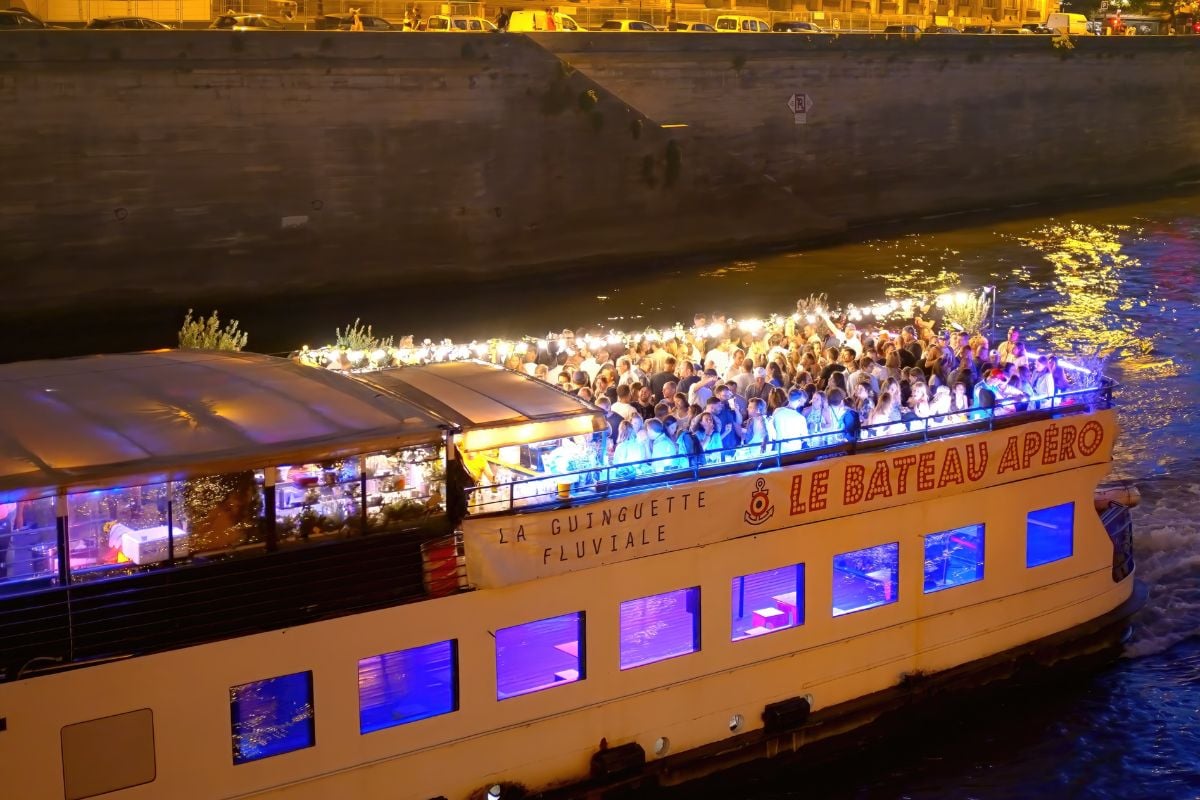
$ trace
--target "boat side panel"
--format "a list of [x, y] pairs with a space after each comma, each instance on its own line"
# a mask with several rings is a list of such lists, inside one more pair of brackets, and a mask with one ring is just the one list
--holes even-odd
[[[729, 736], [728, 717], [737, 712], [754, 729], [766, 703], [810, 693], [821, 709], [894, 685], [908, 673], [946, 669], [1060, 631], [1105, 613], [1128, 598], [1132, 582], [1111, 583], [1111, 545], [1092, 507], [1092, 491], [1108, 467], [1102, 464], [945, 498], [826, 521], [498, 589], [477, 592], [8, 684], [0, 687], [0, 716], [6, 716], [0, 770], [25, 776], [29, 798], [62, 797], [59, 731], [68, 724], [147, 707], [155, 709], [157, 781], [112, 795], [117, 798], [179, 798], [383, 796], [458, 798], [487, 781], [506, 779], [537, 786], [586, 776], [589, 757], [604, 736], [611, 746], [636, 740], [651, 754], [657, 737], [668, 736], [674, 753]], [[358, 735], [357, 659], [450, 638], [459, 639], [460, 711], [362, 736]], [[314, 670], [317, 747], [238, 766], [231, 764], [229, 687], [303, 670]], [[493, 632], [501, 627], [579, 610], [587, 612], [587, 679], [527, 696], [496, 701]], [[624, 600], [695, 585], [702, 587], [702, 652], [623, 672], [619, 668], [619, 605]], [[797, 562], [806, 563], [805, 625], [742, 642], [730, 642], [730, 582], [733, 577]], [[831, 618], [832, 557], [838, 553], [892, 541], [902, 543], [898, 602], [846, 616]], [[985, 580], [930, 595], [921, 593], [922, 535], [980, 522], [986, 523]], [[1073, 557], [1029, 570], [1024, 565], [1026, 511], [1073, 500], [1077, 506]]]

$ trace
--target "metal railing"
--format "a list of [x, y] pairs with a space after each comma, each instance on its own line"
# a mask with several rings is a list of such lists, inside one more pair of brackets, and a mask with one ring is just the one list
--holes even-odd
[[[703, 451], [695, 454], [675, 454], [617, 464], [599, 464], [591, 468], [491, 484], [481, 484], [466, 491], [469, 517], [558, 507], [620, 495], [651, 486], [675, 485], [712, 477], [772, 469], [834, 457], [874, 451], [914, 443], [923, 443], [966, 433], [985, 432], [1037, 420], [1089, 413], [1112, 407], [1112, 392], [1117, 384], [1106, 377], [1099, 386], [1066, 391], [1046, 400], [1012, 399], [999, 402], [992, 408], [975, 408], [901, 422], [893, 422], [838, 431], [817, 433], [785, 440], [766, 441]], [[1047, 405], [1043, 408], [1027, 408], [1040, 402]]]
[[1134, 571], [1135, 563], [1133, 548], [1133, 531], [1131, 508], [1113, 501], [1101, 514], [1101, 520], [1113, 544], [1112, 579], [1114, 583], [1120, 582]]

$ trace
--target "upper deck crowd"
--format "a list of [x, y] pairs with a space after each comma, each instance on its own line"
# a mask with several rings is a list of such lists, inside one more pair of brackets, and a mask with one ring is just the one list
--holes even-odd
[[704, 454], [742, 458], [866, 437], [888, 435], [1068, 402], [1062, 395], [1073, 388], [1056, 356], [1029, 354], [1016, 327], [995, 348], [982, 334], [942, 328], [918, 312], [896, 331], [868, 322], [856, 323], [824, 314], [790, 317], [782, 329], [756, 334], [726, 323], [723, 314], [696, 315], [692, 330], [673, 337], [645, 337], [631, 343], [593, 340], [565, 329], [558, 339], [509, 357], [505, 364], [597, 405], [604, 413], [610, 427], [605, 461], [617, 465], [653, 460], [661, 469]]

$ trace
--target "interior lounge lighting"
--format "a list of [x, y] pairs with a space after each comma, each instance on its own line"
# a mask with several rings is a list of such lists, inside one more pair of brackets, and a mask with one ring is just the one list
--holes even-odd
[[596, 431], [598, 425], [607, 427], [607, 422], [590, 414], [583, 414], [562, 419], [525, 423], [517, 425], [472, 429], [465, 431], [461, 437], [462, 449], [472, 452], [543, 441], [579, 435], [589, 435]]

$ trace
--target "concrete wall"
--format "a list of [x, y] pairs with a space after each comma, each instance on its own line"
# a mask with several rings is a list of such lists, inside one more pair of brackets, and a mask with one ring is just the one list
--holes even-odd
[[[1163, 181], [1200, 171], [1200, 116], [1193, 111], [1200, 70], [1200, 39], [1088, 39], [1065, 51], [1046, 37], [926, 37], [917, 41], [865, 37], [548, 34], [530, 36], [179, 33], [69, 32], [6, 34], [0, 43], [0, 261], [9, 308], [30, 311], [105, 301], [202, 303], [230, 295], [263, 296], [282, 291], [397, 290], [431, 280], [517, 277], [570, 265], [803, 240], [859, 224]], [[1105, 169], [1105, 152], [1155, 151], [1134, 170]], [[812, 96], [807, 125], [796, 125], [786, 103], [793, 91]]]
[[[815, 202], [820, 209], [852, 225], [1159, 183], [1195, 175], [1200, 166], [1200, 115], [1194, 108], [1200, 85], [1200, 38], [1075, 38], [1070, 48], [1058, 47], [1051, 36], [926, 36], [916, 40], [893, 37], [694, 37], [685, 51], [658, 36], [634, 43], [596, 37], [590, 41], [543, 35], [540, 40], [563, 58], [653, 118], [686, 121], [698, 143], [721, 148], [765, 178]], [[792, 93], [806, 93], [812, 100], [806, 124], [796, 125], [786, 102]]]

